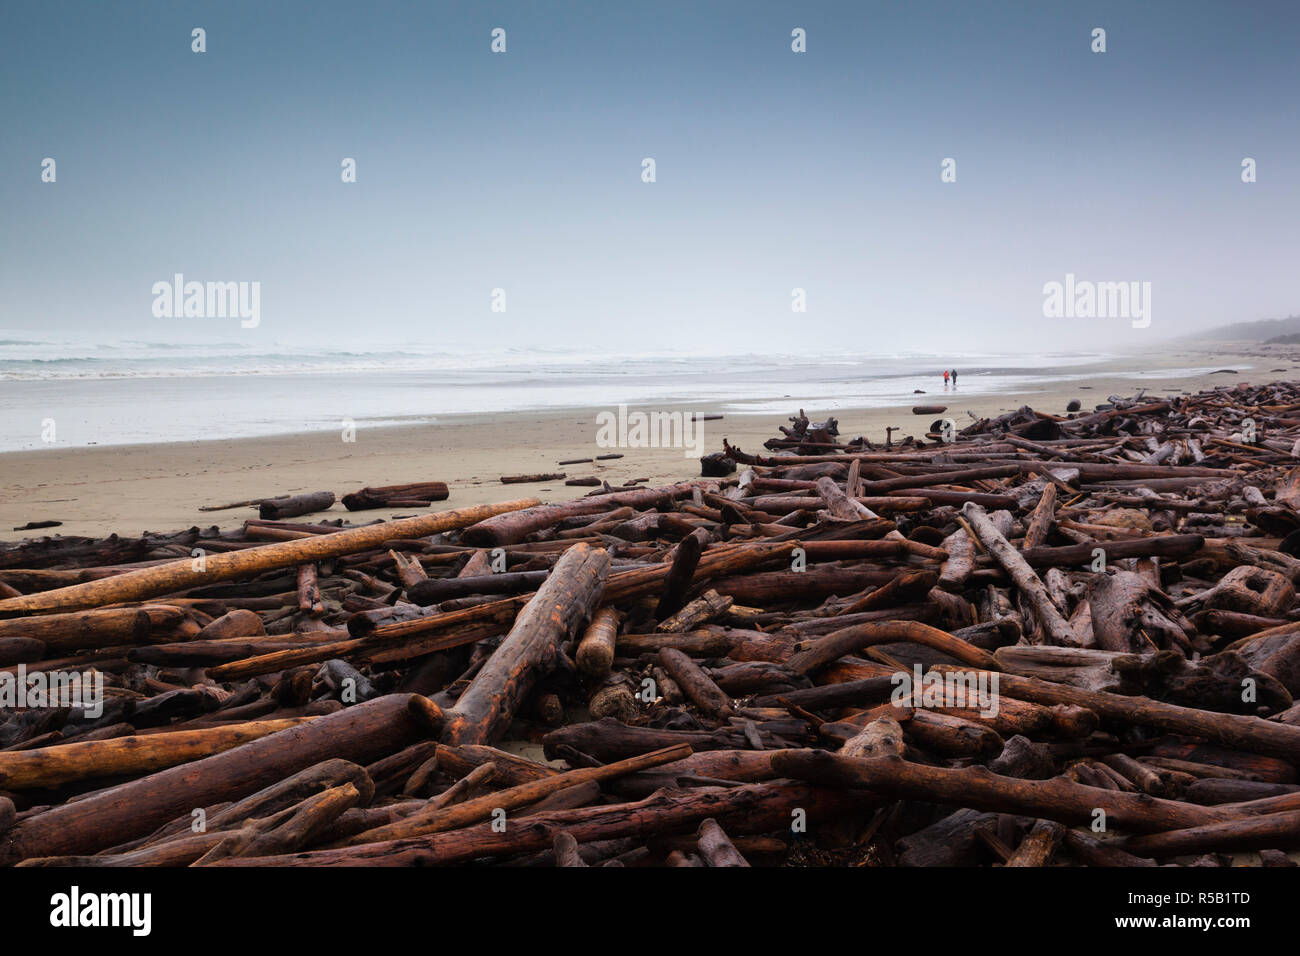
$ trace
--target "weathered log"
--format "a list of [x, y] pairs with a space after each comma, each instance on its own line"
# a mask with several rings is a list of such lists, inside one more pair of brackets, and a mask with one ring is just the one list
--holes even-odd
[[655, 610], [655, 617], [662, 619], [668, 617], [680, 609], [685, 602], [687, 590], [699, 564], [705, 542], [704, 533], [697, 531], [683, 538], [674, 550], [670, 569], [665, 580], [662, 594]]
[[229, 726], [63, 744], [25, 751], [0, 753], [0, 788], [15, 790], [54, 787], [71, 781], [97, 777], [147, 773], [210, 756], [297, 725], [312, 718], [256, 721]]
[[1066, 828], [1060, 824], [1052, 821], [1039, 819], [1033, 828], [1017, 848], [1013, 856], [1005, 862], [1007, 867], [1039, 867], [1046, 866], [1065, 835]]
[[47, 645], [42, 641], [34, 638], [24, 637], [0, 637], [0, 667], [21, 663], [39, 661], [47, 657]]
[[219, 754], [167, 769], [24, 819], [0, 837], [0, 865], [8, 865], [25, 858], [91, 852], [146, 833], [190, 810], [252, 793], [269, 778], [283, 777], [335, 756], [364, 763], [429, 735], [442, 717], [431, 701], [412, 695], [388, 695], [261, 738]]
[[656, 631], [668, 633], [687, 631], [723, 615], [734, 605], [734, 598], [721, 596], [715, 591], [711, 589], [657, 625]]
[[201, 561], [188, 558], [91, 582], [0, 601], [0, 616], [95, 607], [111, 603], [141, 600], [195, 586], [252, 576], [266, 571], [297, 566], [307, 562], [357, 552], [397, 538], [425, 536], [473, 524], [494, 516], [533, 506], [535, 498], [477, 506], [362, 527], [240, 551], [209, 555]]
[[329, 509], [335, 503], [335, 494], [330, 491], [316, 492], [263, 500], [259, 502], [259, 518], [266, 520], [282, 520]]
[[973, 531], [983, 545], [998, 562], [1032, 606], [1036, 616], [1053, 644], [1068, 645], [1075, 643], [1074, 631], [1052, 599], [1038, 577], [1020, 554], [1009, 543], [980, 506], [968, 502], [962, 510]]
[[950, 655], [958, 660], [986, 670], [998, 670], [998, 665], [988, 653], [945, 632], [916, 621], [899, 621], [860, 624], [837, 630], [801, 649], [787, 661], [787, 667], [796, 673], [806, 674], [814, 672], [843, 656], [866, 647], [886, 643], [905, 641], [920, 643]]
[[224, 641], [237, 638], [257, 636], [266, 634], [261, 616], [246, 609], [235, 609], [213, 620], [203, 627], [193, 639], [197, 641]]
[[1135, 724], [1206, 739], [1247, 752], [1269, 755], [1300, 764], [1300, 728], [1249, 716], [1203, 711], [1139, 697], [1127, 697], [1103, 691], [1092, 691], [1004, 673], [999, 675], [999, 692], [1022, 700], [1046, 704], [1071, 704], [1091, 710], [1105, 721], [1113, 721], [1126, 725]]
[[876, 719], [867, 724], [860, 733], [844, 742], [839, 751], [840, 755], [846, 757], [865, 758], [892, 756], [903, 757], [905, 752], [904, 735], [903, 730], [898, 721], [891, 717], [885, 716]]
[[376, 509], [394, 506], [409, 506], [445, 500], [450, 496], [446, 483], [437, 481], [362, 488], [358, 491], [343, 496], [342, 502], [349, 511]]
[[711, 587], [720, 594], [731, 597], [737, 603], [756, 606], [763, 606], [777, 602], [853, 594], [869, 586], [878, 586], [886, 584], [904, 572], [896, 569], [859, 569], [820, 566], [801, 571], [775, 571], [717, 578], [711, 582]]
[[749, 867], [748, 863], [715, 819], [710, 818], [703, 821], [697, 831], [699, 853], [710, 867]]
[[1055, 521], [1055, 506], [1057, 490], [1056, 486], [1050, 482], [1045, 484], [1040, 499], [1033, 512], [1022, 543], [1022, 550], [1030, 550], [1045, 543]]
[[565, 832], [560, 832], [555, 835], [553, 844], [556, 860], [556, 865], [562, 867], [585, 867], [589, 865], [580, 856], [578, 843], [571, 833]]
[[532, 687], [541, 669], [554, 660], [560, 641], [589, 619], [603, 592], [611, 558], [606, 551], [579, 544], [564, 554], [533, 598], [519, 614], [505, 640], [458, 699], [455, 710], [448, 713], [442, 739], [447, 745], [491, 743], [506, 731], [520, 704]]
[[120, 645], [142, 644], [160, 641], [155, 635], [167, 635], [187, 617], [182, 608], [166, 605], [148, 605], [136, 608], [115, 608], [83, 612], [22, 617], [0, 620], [0, 639], [19, 637], [40, 640], [49, 651], [68, 652]]
[[606, 607], [597, 611], [583, 635], [575, 653], [575, 661], [580, 669], [591, 678], [602, 678], [610, 672], [614, 658], [618, 630], [622, 616], [616, 608]]
[[0, 796], [0, 837], [12, 827], [17, 815], [15, 806], [12, 800], [8, 797], [4, 796]]
[[1225, 811], [1139, 795], [1079, 785], [1060, 777], [1043, 780], [1025, 780], [995, 775], [983, 768], [949, 769], [922, 765], [895, 758], [865, 760], [842, 757], [822, 751], [790, 751], [773, 757], [773, 768], [782, 775], [824, 785], [857, 788], [885, 794], [998, 812], [1023, 813], [1072, 825], [1092, 823], [1101, 808], [1114, 826], [1133, 832], [1148, 833], [1223, 821], [1230, 817]]
[[1129, 853], [1159, 858], [1202, 852], [1238, 852], [1263, 849], [1294, 849], [1300, 847], [1300, 811], [1289, 811], [1244, 819], [1223, 821], [1130, 838], [1122, 846]]
[[539, 473], [537, 474], [531, 474], [507, 476], [501, 476], [500, 480], [502, 484], [532, 483], [549, 481], [562, 480], [567, 477], [565, 473]]
[[1032, 567], [1087, 567], [1094, 559], [1094, 552], [1098, 549], [1103, 551], [1108, 563], [1135, 557], [1161, 557], [1177, 560], [1194, 554], [1204, 546], [1205, 538], [1194, 534], [1156, 536], [1126, 540], [1094, 541], [1073, 545], [1057, 547], [1042, 546], [1021, 552], [1021, 558]]
[[272, 817], [252, 821], [224, 839], [196, 861], [195, 866], [209, 865], [217, 860], [235, 857], [256, 857], [294, 851], [309, 843], [344, 812], [359, 803], [360, 795], [355, 786], [349, 783], [319, 793]]
[[307, 563], [299, 566], [297, 579], [298, 601], [299, 610], [304, 613], [318, 616], [324, 613], [324, 608], [319, 588], [317, 567], [315, 563]]
[[942, 547], [949, 554], [941, 569], [937, 585], [946, 591], [958, 592], [965, 588], [974, 569], [975, 553], [974, 544], [964, 528], [959, 528], [943, 540]]
[[461, 597], [478, 594], [516, 594], [536, 589], [545, 582], [550, 571], [528, 571], [491, 573], [480, 576], [433, 579], [424, 580], [407, 589], [407, 597], [415, 604], [426, 606]]
[[677, 649], [665, 647], [660, 650], [658, 656], [659, 662], [682, 690], [696, 705], [706, 712], [718, 716], [727, 715], [734, 707], [728, 695], [719, 688], [713, 680], [686, 655]]

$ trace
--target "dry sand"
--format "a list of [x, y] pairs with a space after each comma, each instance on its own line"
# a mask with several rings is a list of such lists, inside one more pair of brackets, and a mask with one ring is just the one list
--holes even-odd
[[[562, 481], [519, 485], [501, 485], [500, 475], [565, 471], [569, 477], [596, 475], [616, 485], [638, 477], [655, 484], [699, 475], [698, 462], [680, 449], [603, 449], [595, 446], [597, 408], [530, 413], [458, 416], [432, 424], [359, 430], [354, 443], [344, 443], [337, 431], [238, 440], [40, 450], [0, 454], [0, 541], [51, 534], [98, 536], [176, 530], [194, 525], [229, 527], [257, 512], [250, 507], [204, 513], [199, 506], [286, 494], [332, 489], [338, 496], [364, 486], [435, 480], [450, 484], [449, 507], [532, 496], [561, 501], [585, 494], [591, 489], [565, 486]], [[1156, 395], [1290, 377], [1297, 349], [1204, 350], [1184, 347], [1095, 366], [1076, 366], [1056, 385], [976, 397], [943, 391], [940, 382], [915, 404], [945, 404], [959, 428], [971, 422], [967, 412], [990, 417], [1028, 404], [1041, 411], [1063, 413], [1069, 400], [1079, 398], [1086, 410], [1113, 394], [1131, 395], [1142, 387]], [[907, 407], [859, 409], [827, 406], [805, 408], [814, 421], [832, 413], [839, 421], [842, 440], [865, 434], [872, 442], [883, 442], [886, 426], [901, 426], [900, 435], [924, 433], [935, 416], [913, 416]], [[735, 414], [704, 424], [704, 450], [719, 451], [724, 436], [745, 451], [757, 451], [796, 408], [781, 413]], [[1199, 366], [1240, 369], [1240, 374], [1204, 374], [1169, 379], [1155, 370]], [[558, 460], [593, 456], [609, 451], [622, 451], [626, 457], [611, 462], [557, 467]], [[34, 520], [60, 520], [63, 526], [48, 531], [16, 532], [8, 529]], [[412, 511], [400, 510], [356, 513], [359, 522]], [[710, 414], [720, 410], [703, 404], [678, 407]], [[321, 516], [347, 516], [340, 503]]]

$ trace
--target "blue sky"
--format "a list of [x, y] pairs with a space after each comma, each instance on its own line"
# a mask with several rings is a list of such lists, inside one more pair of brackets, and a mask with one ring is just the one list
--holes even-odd
[[[5, 3], [0, 10], [0, 328], [161, 341], [207, 337], [352, 346], [415, 341], [466, 345], [767, 350], [824, 345], [855, 351], [993, 347], [1038, 350], [1108, 343], [1137, 345], [1216, 324], [1297, 313], [1300, 5], [1292, 3], [820, 2], [221, 3]], [[1043, 318], [1041, 286], [1070, 272], [1088, 280], [1152, 282], [1152, 325]], [[223, 319], [155, 319], [150, 287], [180, 271], [190, 280], [260, 281], [262, 318], [257, 330]], [[808, 313], [790, 312], [793, 287], [807, 289]], [[1258, 183], [1240, 182], [1244, 156], [1257, 159]], [[340, 182], [342, 158], [357, 159], [358, 182]], [[1107, 53], [1090, 52], [1092, 28], [1107, 29]], [[939, 182], [944, 157], [957, 159], [957, 183]], [[492, 28], [507, 30], [507, 53], [490, 52]], [[190, 30], [206, 29], [207, 53], [191, 53]], [[41, 183], [42, 158], [57, 160], [57, 183]], [[807, 53], [790, 51], [792, 28], [807, 30]], [[490, 312], [492, 288], [506, 289], [507, 312]], [[655, 158], [657, 182], [641, 182], [642, 158]]]

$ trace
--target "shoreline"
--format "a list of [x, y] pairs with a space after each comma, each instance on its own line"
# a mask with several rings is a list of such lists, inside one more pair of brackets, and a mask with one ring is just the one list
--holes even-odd
[[[339, 430], [145, 444], [66, 447], [0, 453], [0, 542], [52, 535], [134, 535], [193, 526], [232, 526], [257, 513], [252, 506], [204, 513], [198, 508], [249, 499], [327, 490], [339, 496], [365, 486], [445, 480], [451, 496], [430, 510], [491, 502], [526, 495], [556, 502], [582, 496], [591, 489], [558, 481], [504, 485], [499, 476], [564, 471], [569, 478], [595, 476], [617, 485], [641, 477], [653, 485], [699, 476], [697, 457], [678, 448], [597, 448], [596, 414], [617, 406], [585, 406], [535, 411], [448, 414], [431, 423], [358, 426], [354, 443], [343, 443]], [[915, 404], [945, 404], [960, 429], [976, 417], [994, 416], [1027, 404], [1041, 411], [1063, 414], [1070, 399], [1079, 399], [1086, 411], [1113, 394], [1133, 395], [1139, 388], [1160, 395], [1277, 379], [1276, 367], [1300, 360], [1299, 348], [1280, 346], [1267, 351], [1217, 351], [1188, 347], [1160, 354], [1145, 353], [1096, 364], [1066, 367], [1057, 383], [972, 395], [938, 386], [915, 396]], [[886, 426], [900, 427], [894, 438], [923, 434], [934, 416], [913, 416], [910, 404], [853, 408], [831, 399], [816, 404], [780, 397], [751, 401], [766, 407], [747, 411], [744, 401], [686, 401], [627, 405], [629, 409], [725, 415], [723, 419], [703, 422], [702, 453], [720, 451], [724, 437], [745, 451], [756, 452], [801, 405], [814, 421], [834, 415], [844, 440], [860, 435], [883, 444]], [[420, 511], [407, 508], [350, 513], [338, 503], [315, 517], [362, 522]], [[1235, 375], [1209, 373], [1169, 377], [1161, 373], [1191, 367], [1251, 369]], [[561, 467], [558, 461], [620, 451], [622, 459]], [[43, 519], [63, 521], [59, 527], [21, 532], [10, 529]]]

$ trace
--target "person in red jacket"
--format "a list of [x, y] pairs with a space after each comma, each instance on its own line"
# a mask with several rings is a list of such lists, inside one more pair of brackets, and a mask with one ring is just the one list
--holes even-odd
[[947, 386], [949, 382], [949, 371], [944, 369], [943, 373], [943, 377], [945, 386]]

